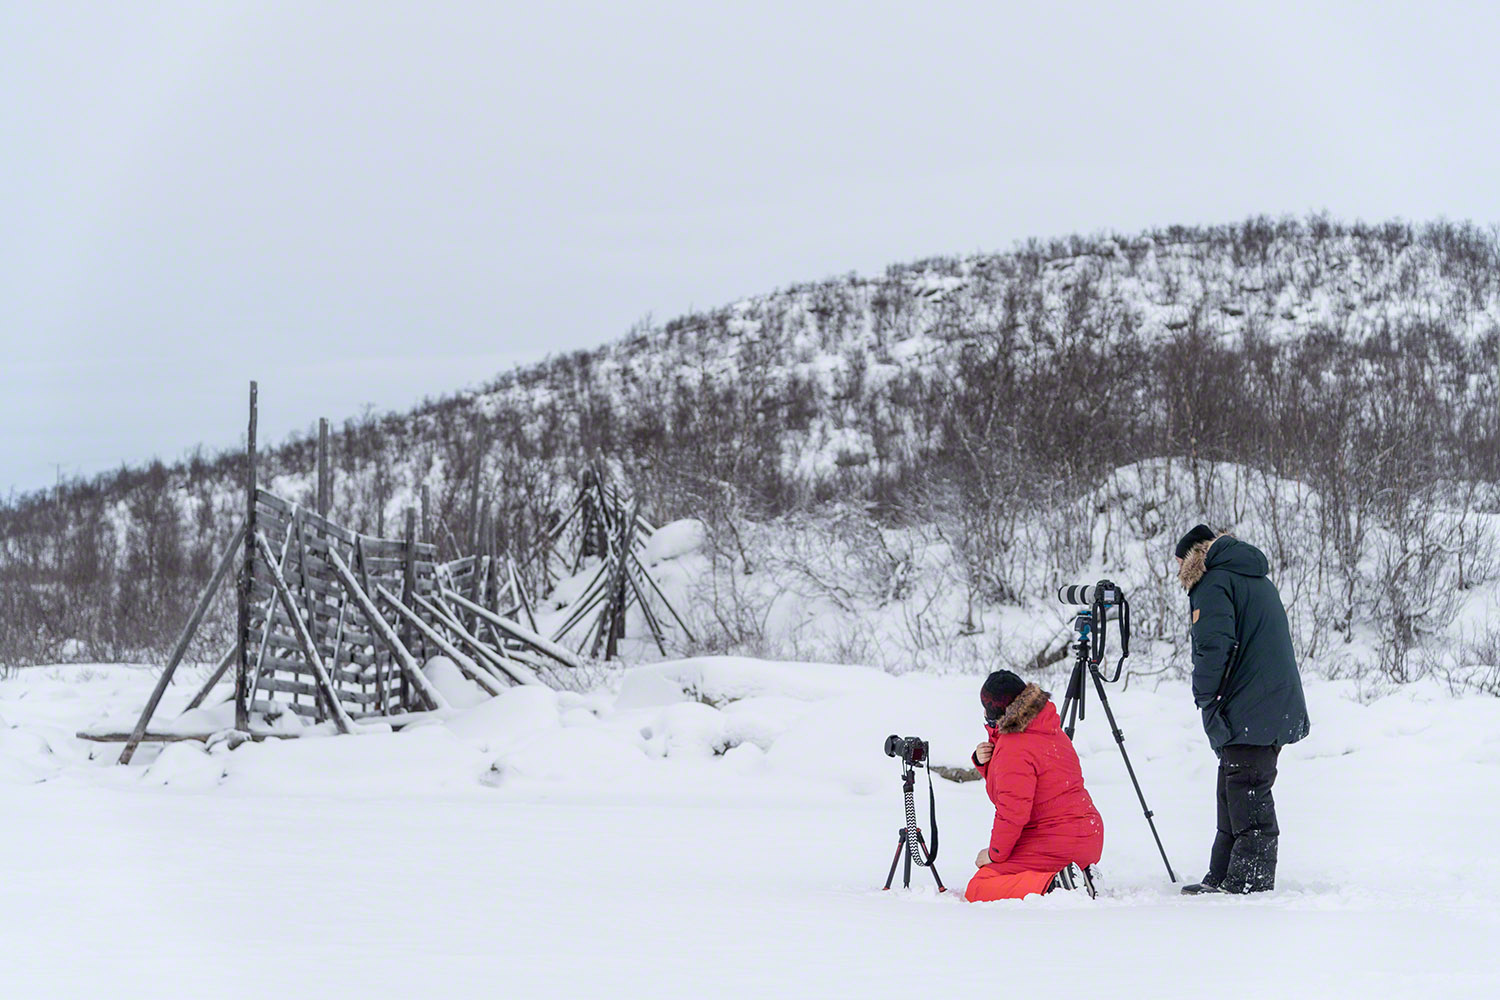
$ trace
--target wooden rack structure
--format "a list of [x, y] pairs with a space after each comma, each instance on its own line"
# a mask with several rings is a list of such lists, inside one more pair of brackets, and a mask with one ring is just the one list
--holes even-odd
[[[638, 608], [645, 627], [661, 654], [666, 655], [663, 618], [653, 605], [660, 605], [691, 642], [692, 632], [668, 600], [642, 559], [647, 539], [657, 530], [639, 513], [639, 503], [628, 499], [610, 483], [603, 467], [597, 463], [585, 470], [572, 508], [546, 534], [530, 558], [547, 584], [561, 574], [578, 574], [590, 559], [598, 559], [583, 593], [550, 638], [560, 645], [571, 635], [577, 639], [576, 651], [583, 656], [617, 658], [619, 640], [625, 637], [629, 609]], [[531, 613], [513, 567], [510, 578], [522, 608]]]
[[232, 666], [234, 672], [234, 726], [228, 737], [237, 741], [297, 735], [297, 727], [265, 727], [287, 711], [349, 734], [367, 720], [398, 727], [425, 716], [449, 714], [451, 706], [420, 669], [430, 656], [446, 655], [469, 680], [493, 695], [512, 685], [539, 683], [538, 668], [578, 668], [583, 661], [573, 652], [514, 619], [490, 609], [508, 600], [527, 602], [512, 565], [508, 567], [506, 587], [497, 586], [498, 560], [493, 552], [439, 564], [435, 546], [416, 537], [416, 508], [408, 508], [403, 538], [380, 538], [352, 531], [328, 519], [330, 485], [326, 420], [320, 431], [317, 510], [310, 510], [259, 488], [256, 477], [257, 385], [251, 382], [245, 517], [184, 627], [152, 693], [131, 733], [80, 731], [81, 738], [126, 743], [118, 762], [128, 764], [139, 743], [208, 738], [216, 734], [169, 727], [153, 733], [150, 725], [162, 697], [213, 600], [236, 566], [237, 637], [186, 709], [199, 708]]

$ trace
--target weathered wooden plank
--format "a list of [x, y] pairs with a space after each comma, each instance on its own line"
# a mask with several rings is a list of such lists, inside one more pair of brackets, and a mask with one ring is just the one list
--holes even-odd
[[231, 543], [222, 556], [213, 574], [179, 635], [168, 661], [134, 729], [140, 736], [128, 742], [123, 749], [118, 764], [128, 764], [140, 739], [147, 732], [149, 723], [169, 683], [210, 604], [234, 564], [234, 558], [245, 538], [245, 530], [243, 524], [236, 531]]
[[315, 510], [285, 500], [261, 488], [256, 495], [257, 502], [267, 507], [289, 521], [299, 510], [304, 517], [315, 518], [319, 530], [338, 538], [352, 545], [355, 538], [355, 533], [325, 518], [318, 516]]
[[377, 558], [395, 557], [398, 561], [403, 549], [402, 542], [398, 540], [377, 538], [370, 536], [362, 536], [364, 550], [367, 556]]
[[289, 711], [300, 716], [321, 722], [321, 711], [315, 704], [283, 701], [258, 701], [252, 704], [252, 711], [268, 716], [282, 712]]
[[[167, 743], [187, 741], [205, 742], [219, 732], [177, 733], [154, 733], [148, 731], [139, 742], [156, 743]], [[77, 738], [94, 742], [126, 742], [132, 738], [132, 733], [80, 730], [75, 734]], [[296, 738], [297, 733], [252, 731], [247, 734], [242, 731], [239, 734], [241, 740], [247, 736], [251, 740]], [[232, 746], [236, 741], [231, 737], [230, 742]]]
[[[285, 674], [313, 676], [310, 666], [305, 659], [267, 654], [264, 663], [267, 672], [280, 672]], [[364, 684], [370, 679], [365, 669], [342, 667], [330, 670], [325, 662], [325, 670], [331, 678], [350, 684]]]
[[[318, 689], [316, 684], [286, 679], [281, 677], [272, 676], [263, 680], [260, 685], [261, 690], [305, 695], [311, 697], [317, 697]], [[341, 700], [355, 702], [362, 705], [374, 704], [377, 698], [373, 693], [345, 690], [340, 693]]]
[[[373, 647], [375, 639], [366, 633], [346, 630], [341, 657], [352, 658], [353, 662], [365, 664], [374, 658]], [[290, 623], [278, 614], [279, 619], [267, 640], [267, 645], [274, 649], [300, 651], [300, 645], [290, 630]], [[316, 636], [320, 652], [332, 652], [333, 641]], [[251, 636], [259, 643], [264, 635], [263, 627], [254, 624], [251, 628]]]
[[[293, 625], [303, 645], [303, 651], [317, 678], [318, 686], [323, 693], [336, 726], [341, 733], [351, 732], [353, 723], [346, 713], [333, 688], [305, 622], [299, 616], [295, 600], [279, 569], [273, 566], [274, 582], [284, 609], [293, 620]], [[271, 558], [268, 544], [262, 535], [257, 535], [256, 539], [267, 559]]]

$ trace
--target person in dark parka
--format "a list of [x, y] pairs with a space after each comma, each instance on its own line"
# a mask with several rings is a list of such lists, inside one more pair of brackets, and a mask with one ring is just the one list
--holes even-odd
[[1268, 576], [1270, 563], [1260, 549], [1199, 524], [1178, 542], [1179, 579], [1190, 601], [1193, 669], [1192, 689], [1211, 746], [1219, 758], [1217, 828], [1208, 871], [1201, 882], [1183, 888], [1185, 894], [1258, 892], [1274, 889], [1279, 833], [1272, 792], [1280, 749], [1307, 736], [1310, 726], [1286, 613], [1278, 592]]

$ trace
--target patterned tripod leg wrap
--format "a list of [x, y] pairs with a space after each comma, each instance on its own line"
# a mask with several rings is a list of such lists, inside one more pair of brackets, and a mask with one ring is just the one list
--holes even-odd
[[921, 867], [925, 867], [929, 864], [924, 857], [918, 841], [919, 829], [916, 818], [916, 812], [912, 790], [909, 788], [904, 791], [904, 800], [907, 836], [906, 840], [907, 848], [913, 863]]

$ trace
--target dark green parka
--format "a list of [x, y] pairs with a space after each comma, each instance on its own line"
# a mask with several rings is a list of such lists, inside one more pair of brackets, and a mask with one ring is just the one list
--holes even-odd
[[1183, 562], [1180, 579], [1188, 589], [1192, 622], [1193, 696], [1203, 715], [1203, 725], [1215, 752], [1229, 744], [1279, 746], [1296, 742], [1308, 734], [1310, 726], [1285, 610], [1276, 588], [1268, 577], [1269, 561], [1259, 549], [1226, 535], [1195, 545]]

